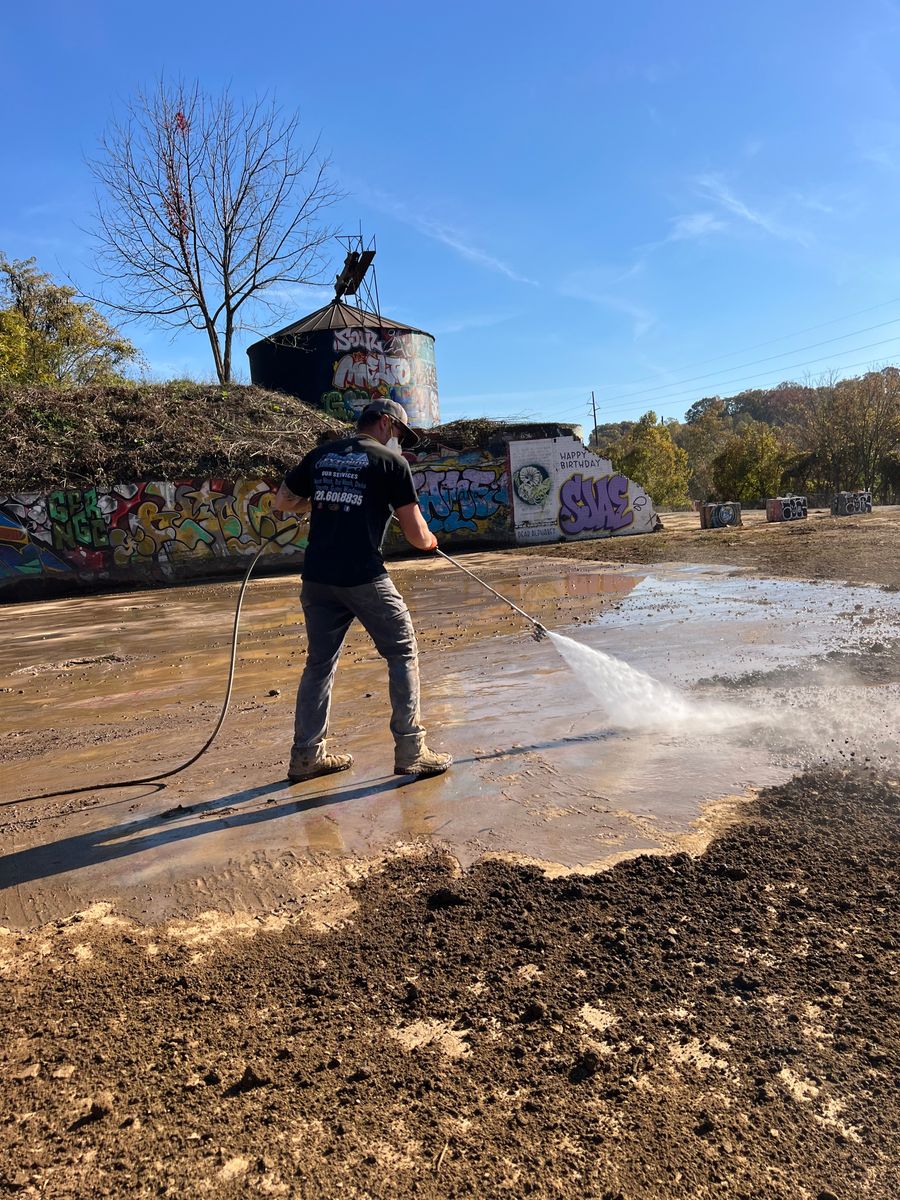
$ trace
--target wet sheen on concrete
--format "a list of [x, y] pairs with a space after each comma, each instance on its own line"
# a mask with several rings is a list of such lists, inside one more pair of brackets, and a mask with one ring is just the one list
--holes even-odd
[[[598, 707], [548, 642], [535, 643], [520, 619], [447, 563], [423, 561], [392, 572], [410, 606], [420, 638], [424, 715], [434, 745], [455, 755], [450, 774], [414, 782], [393, 775], [384, 666], [363, 634], [354, 630], [347, 642], [335, 690], [332, 742], [356, 756], [351, 772], [292, 786], [284, 780], [296, 683], [303, 657], [303, 629], [294, 578], [259, 580], [247, 593], [232, 708], [219, 740], [197, 764], [166, 783], [103, 791], [103, 781], [154, 775], [190, 757], [207, 738], [222, 702], [237, 584], [221, 584], [18, 606], [4, 611], [6, 635], [1, 657], [0, 924], [33, 926], [101, 898], [144, 920], [213, 908], [288, 908], [315, 870], [421, 840], [445, 846], [465, 865], [486, 854], [509, 855], [556, 870], [600, 866], [640, 851], [699, 847], [717, 809], [730, 798], [783, 779], [805, 764], [856, 755], [882, 761], [897, 753], [897, 683], [859, 681], [851, 660], [899, 635], [900, 597], [877, 589], [763, 580], [709, 567], [617, 568], [508, 554], [469, 555], [464, 562], [540, 621], [682, 689], [718, 695], [748, 707], [748, 731], [622, 731]], [[849, 659], [824, 682], [738, 689], [716, 680], [818, 659], [829, 651], [848, 651]], [[92, 792], [37, 801], [25, 797], [96, 782]], [[761, 730], [759, 712], [773, 716]]]

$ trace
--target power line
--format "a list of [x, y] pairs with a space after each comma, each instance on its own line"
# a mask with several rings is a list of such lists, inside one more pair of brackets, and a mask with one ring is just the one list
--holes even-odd
[[[895, 318], [888, 321], [883, 322], [815, 343], [800, 347], [774, 355], [744, 363], [732, 368], [727, 368], [727, 372], [735, 372], [811, 349], [832, 344], [835, 342], [900, 323], [900, 318]], [[719, 371], [703, 375], [681, 379], [673, 379], [664, 384], [660, 384], [655, 387], [610, 397], [613, 401], [644, 397], [671, 387], [697, 382], [718, 377]]]
[[[842, 365], [833, 367], [834, 371], [845, 371], [854, 369], [858, 367], [872, 367], [872, 360], [870, 358], [856, 363]], [[695, 390], [691, 389], [686, 392], [676, 393], [668, 397], [659, 397], [654, 403], [661, 405], [669, 401], [673, 401], [681, 397], [696, 395]], [[851, 353], [896, 341], [900, 336], [882, 342], [874, 343], [869, 346], [863, 346], [852, 348], [847, 353]], [[822, 361], [829, 356], [823, 356], [823, 358], [810, 360], [806, 363], [793, 364], [789, 369], [810, 365]], [[609, 411], [618, 412], [629, 411], [634, 408], [635, 404], [629, 404]], [[768, 376], [771, 372], [763, 372], [755, 376], [744, 377], [746, 380]], [[575, 410], [567, 409], [558, 411], [558, 415]]]
[[[774, 344], [818, 330], [851, 318], [881, 309], [900, 302], [900, 298], [896, 298], [830, 320], [789, 334], [780, 336], [711, 358], [688, 364], [674, 370], [675, 374], [729, 358]], [[624, 384], [606, 385], [613, 387], [636, 387], [644, 382], [651, 383], [659, 376], [651, 376]]]

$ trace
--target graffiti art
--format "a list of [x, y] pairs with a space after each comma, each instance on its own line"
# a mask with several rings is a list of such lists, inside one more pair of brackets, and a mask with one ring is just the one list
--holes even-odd
[[514, 490], [519, 499], [525, 504], [535, 506], [543, 504], [548, 497], [553, 484], [549, 471], [542, 465], [538, 463], [529, 463], [519, 467], [512, 475]]

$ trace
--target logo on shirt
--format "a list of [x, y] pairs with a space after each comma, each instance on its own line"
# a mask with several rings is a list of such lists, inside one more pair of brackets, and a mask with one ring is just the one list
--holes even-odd
[[318, 460], [313, 469], [314, 481], [313, 502], [320, 504], [327, 504], [334, 509], [342, 508], [346, 512], [363, 504], [366, 487], [365, 481], [361, 474], [369, 462], [367, 453], [350, 451], [344, 453], [330, 452]]

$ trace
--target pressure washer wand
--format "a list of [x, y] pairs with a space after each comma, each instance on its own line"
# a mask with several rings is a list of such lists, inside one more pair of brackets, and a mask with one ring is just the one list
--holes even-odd
[[548, 635], [547, 629], [538, 621], [492, 587], [485, 581], [457, 560], [436, 547], [434, 552], [465, 573], [500, 600], [507, 605], [532, 625], [534, 640], [539, 641]]

